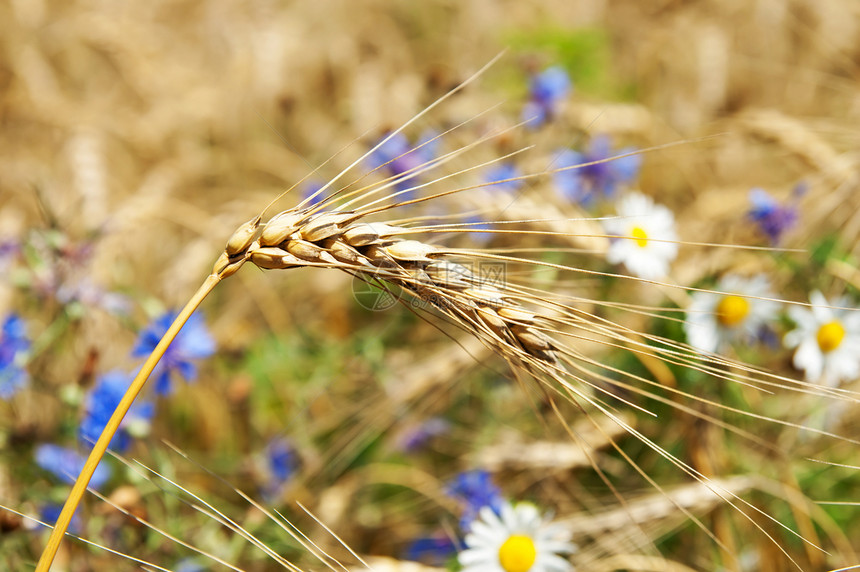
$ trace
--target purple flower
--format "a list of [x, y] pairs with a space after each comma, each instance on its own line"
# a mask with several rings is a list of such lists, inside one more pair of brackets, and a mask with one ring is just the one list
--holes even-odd
[[[215, 352], [215, 342], [209, 333], [202, 316], [193, 313], [182, 329], [168, 348], [152, 374], [156, 377], [155, 390], [158, 395], [169, 395], [173, 390], [171, 379], [174, 374], [190, 382], [197, 378], [197, 367], [193, 360], [207, 358]], [[177, 315], [175, 312], [169, 312], [160, 316], [140, 334], [132, 353], [132, 357], [147, 357], [155, 348]]]
[[752, 207], [748, 213], [748, 217], [755, 222], [762, 233], [767, 236], [772, 244], [777, 244], [785, 232], [789, 230], [798, 221], [797, 200], [806, 190], [805, 185], [800, 184], [795, 187], [791, 200], [783, 204], [779, 202], [762, 188], [753, 188], [750, 192], [749, 197]]
[[413, 452], [426, 446], [428, 442], [433, 438], [448, 432], [451, 427], [451, 423], [442, 418], [434, 417], [426, 421], [406, 432], [402, 436], [398, 441], [398, 448], [404, 452]]
[[[511, 193], [515, 192], [523, 186], [523, 180], [518, 178], [522, 176], [521, 172], [513, 163], [503, 163], [496, 166], [487, 172], [484, 178], [486, 188]], [[516, 180], [508, 180], [510, 179], [518, 179]]]
[[[85, 405], [85, 413], [79, 428], [79, 436], [84, 443], [91, 444], [97, 440], [125, 393], [131, 381], [128, 375], [118, 371], [112, 371], [101, 376], [87, 398]], [[148, 430], [149, 423], [154, 414], [154, 405], [150, 402], [136, 402], [126, 415], [110, 444], [111, 449], [122, 452], [130, 447], [133, 435], [139, 435]]]
[[79, 312], [90, 307], [96, 307], [118, 315], [128, 315], [132, 302], [124, 295], [106, 290], [91, 280], [91, 267], [95, 245], [94, 241], [74, 242], [66, 235], [58, 231], [49, 231], [42, 233], [33, 233], [27, 247], [29, 255], [24, 257], [28, 262], [32, 273], [31, 286], [38, 295], [55, 297], [63, 306], [71, 306], [73, 311]]
[[529, 89], [529, 99], [522, 112], [522, 118], [530, 128], [537, 128], [551, 120], [557, 115], [559, 106], [568, 96], [572, 90], [572, 84], [566, 71], [560, 66], [553, 66], [536, 75], [531, 78]]
[[[556, 157], [554, 168], [564, 170], [556, 172], [553, 177], [557, 190], [566, 199], [577, 204], [588, 204], [596, 198], [610, 198], [619, 186], [630, 182], [638, 176], [642, 160], [638, 154], [591, 165], [586, 164], [607, 159], [611, 157], [631, 153], [635, 148], [624, 148], [613, 153], [609, 136], [600, 135], [593, 138], [587, 150], [583, 153], [570, 150], [562, 150]], [[581, 167], [571, 168], [579, 165], [587, 165]]]
[[[73, 484], [84, 466], [86, 459], [83, 455], [72, 449], [53, 444], [42, 444], [36, 448], [35, 455], [36, 463], [43, 469], [51, 473], [62, 482], [69, 485]], [[97, 467], [90, 481], [89, 486], [94, 489], [100, 489], [110, 477], [111, 473], [110, 468], [101, 462]]]
[[474, 470], [461, 473], [446, 486], [446, 494], [462, 502], [463, 512], [460, 521], [460, 526], [464, 531], [468, 531], [472, 522], [476, 519], [481, 508], [488, 506], [498, 514], [504, 502], [500, 489], [492, 483], [490, 474], [483, 470]]
[[421, 537], [412, 542], [406, 552], [405, 557], [406, 560], [418, 562], [433, 566], [442, 566], [450, 557], [456, 553], [457, 547], [455, 543], [450, 537], [443, 535]]
[[0, 398], [8, 400], [24, 386], [30, 377], [24, 367], [25, 358], [30, 347], [30, 343], [26, 336], [25, 325], [24, 321], [14, 314], [10, 314], [3, 323], [0, 333]]
[[[41, 521], [47, 523], [55, 523], [59, 517], [63, 507], [61, 504], [52, 503], [42, 506], [39, 512]], [[73, 534], [81, 534], [83, 527], [78, 508], [74, 513], [67, 530]]]
[[[435, 132], [427, 132], [412, 146], [406, 136], [401, 133], [396, 133], [369, 154], [368, 161], [372, 169], [385, 169], [389, 176], [395, 177], [397, 192], [410, 190], [412, 183], [409, 182], [418, 175], [418, 171], [432, 161], [436, 157], [438, 150], [438, 140]], [[413, 199], [412, 192], [404, 192], [396, 197], [398, 202]], [[387, 134], [379, 141], [384, 141], [388, 134]]]
[[286, 484], [290, 480], [297, 470], [299, 465], [299, 459], [294, 447], [289, 439], [282, 437], [277, 437], [270, 440], [265, 448], [263, 458], [263, 483], [261, 487], [262, 494], [271, 502], [277, 499]]
[[323, 201], [326, 197], [326, 193], [316, 194], [324, 185], [324, 183], [318, 180], [312, 179], [305, 181], [301, 188], [301, 201], [309, 200], [305, 207], [311, 207], [316, 205]]
[[266, 448], [266, 457], [268, 466], [273, 480], [282, 483], [290, 479], [297, 467], [298, 460], [294, 448], [288, 439], [284, 438], [276, 438], [269, 441]]

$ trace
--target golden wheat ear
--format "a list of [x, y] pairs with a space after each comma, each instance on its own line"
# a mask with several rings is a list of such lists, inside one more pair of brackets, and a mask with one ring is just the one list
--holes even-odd
[[[273, 216], [264, 224], [260, 215], [240, 226], [231, 236], [208, 278], [182, 311], [140, 370], [102, 433], [69, 496], [36, 570], [46, 572], [90, 479], [120, 423], [154, 367], [190, 315], [217, 284], [249, 262], [262, 269], [331, 268], [412, 296], [448, 323], [479, 339], [509, 363], [515, 376], [538, 381], [555, 409], [555, 394], [567, 400], [588, 418], [609, 419], [623, 432], [634, 437], [722, 501], [743, 515], [793, 562], [783, 548], [754, 518], [769, 519], [771, 524], [786, 527], [739, 497], [738, 493], [657, 444], [618, 415], [619, 407], [649, 411], [626, 396], [641, 396], [674, 407], [674, 411], [733, 430], [719, 415], [725, 412], [799, 428], [803, 426], [741, 410], [601, 363], [583, 347], [594, 343], [626, 350], [643, 360], [675, 365], [700, 372], [721, 381], [764, 391], [777, 388], [826, 397], [837, 397], [833, 392], [763, 372], [715, 355], [702, 356], [688, 345], [632, 330], [583, 307], [582, 298], [506, 281], [490, 280], [474, 269], [485, 263], [593, 277], [625, 279], [629, 277], [485, 251], [448, 248], [418, 239], [421, 234], [469, 232], [468, 224], [419, 226], [418, 219], [369, 223], [370, 217], [393, 208], [428, 201], [489, 185], [463, 186], [391, 205], [381, 202], [446, 181], [450, 175], [385, 195], [387, 190], [407, 180], [399, 175], [363, 187], [361, 177], [344, 186], [333, 186], [368, 155], [353, 162], [318, 192], [332, 191], [315, 207], [307, 201]], [[531, 215], [507, 222], [548, 225], [548, 231], [502, 230], [488, 231], [516, 237], [542, 235], [560, 239], [567, 236], [574, 247], [582, 246], [572, 237], [610, 240], [600, 229], [586, 233], [554, 230], [547, 222], [571, 222], [565, 216], [539, 217]], [[722, 547], [720, 540], [704, 528], [681, 502], [676, 502], [616, 444], [606, 431], [607, 441], [636, 472]], [[371, 154], [398, 132], [461, 88], [457, 87], [371, 149]], [[433, 159], [407, 175], [424, 174], [442, 163]], [[654, 280], [638, 280], [665, 289], [679, 287]], [[593, 302], [601, 309], [622, 308], [619, 303]], [[554, 172], [549, 170], [508, 181], [538, 177]], [[625, 308], [646, 313], [660, 311], [643, 307]], [[476, 144], [471, 143], [449, 155], [453, 157]], [[756, 435], [738, 429], [745, 436], [756, 441]], [[612, 235], [616, 240], [637, 238]]]
[[[335, 267], [350, 273], [389, 266], [390, 260], [395, 262], [402, 256], [414, 256], [419, 242], [388, 238], [410, 232], [404, 229], [355, 222], [370, 212], [316, 212], [339, 193], [335, 193], [319, 207], [306, 207], [304, 203], [272, 217], [265, 225], [261, 225], [262, 214], [249, 220], [234, 231], [216, 262], [211, 273], [181, 311], [138, 372], [94, 445], [80, 474], [73, 485], [36, 567], [36, 572], [48, 572], [73, 516], [97, 467], [125, 416], [155, 367], [190, 316], [220, 281], [234, 274], [248, 261], [264, 269], [279, 269], [307, 266]], [[323, 193], [393, 137], [479, 77], [504, 54], [500, 53], [468, 78], [422, 110], [330, 180], [318, 193]], [[355, 249], [365, 245], [376, 255], [369, 258]], [[411, 277], [395, 275], [395, 279], [410, 281]], [[370, 259], [376, 260], [376, 266], [368, 264]], [[368, 189], [359, 189], [352, 192], [358, 194]], [[282, 196], [272, 201], [264, 212]]]

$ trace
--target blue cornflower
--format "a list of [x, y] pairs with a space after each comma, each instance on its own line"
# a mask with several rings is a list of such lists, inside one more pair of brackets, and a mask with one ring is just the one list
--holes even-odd
[[277, 437], [270, 440], [266, 446], [264, 452], [263, 465], [264, 481], [262, 487], [262, 492], [270, 501], [278, 497], [286, 484], [297, 471], [299, 464], [299, 459], [294, 447], [289, 439], [282, 437]]
[[449, 558], [455, 554], [457, 550], [457, 546], [451, 538], [445, 535], [436, 535], [438, 536], [421, 537], [412, 542], [409, 546], [404, 556], [406, 560], [420, 562], [427, 565], [436, 566], [442, 566]]
[[486, 188], [512, 193], [520, 189], [523, 185], [523, 179], [511, 180], [522, 176], [521, 171], [512, 163], [501, 163], [487, 172], [484, 178], [484, 182], [487, 183]]
[[[197, 367], [193, 360], [205, 358], [213, 354], [215, 350], [215, 343], [208, 330], [202, 316], [193, 313], [167, 350], [154, 371], [156, 393], [160, 395], [169, 395], [172, 391], [171, 377], [175, 374], [189, 382], [194, 381], [197, 376]], [[132, 357], [147, 357], [154, 349], [178, 314], [174, 312], [168, 312], [160, 316], [141, 333], [132, 352]]]
[[[101, 376], [87, 397], [85, 405], [85, 413], [79, 428], [79, 436], [84, 443], [91, 444], [96, 441], [125, 393], [130, 383], [130, 377], [123, 372], [113, 371]], [[154, 414], [154, 404], [144, 401], [135, 403], [126, 415], [119, 429], [113, 438], [110, 445], [112, 449], [122, 452], [128, 449], [133, 435], [139, 436], [147, 431], [151, 420]]]
[[275, 438], [270, 440], [266, 447], [266, 457], [269, 470], [273, 479], [281, 483], [288, 481], [297, 468], [298, 460], [294, 448], [289, 440], [285, 438]]
[[301, 200], [304, 201], [310, 199], [308, 203], [305, 205], [306, 207], [315, 206], [326, 198], [327, 193], [316, 194], [325, 184], [319, 180], [311, 179], [306, 181], [301, 188]]
[[483, 470], [474, 470], [461, 473], [446, 486], [446, 494], [460, 501], [463, 505], [463, 513], [460, 520], [460, 525], [463, 530], [468, 531], [472, 522], [476, 519], [481, 508], [487, 506], [498, 514], [504, 502], [500, 489], [492, 483], [490, 474]]
[[753, 188], [750, 192], [749, 197], [752, 207], [748, 213], [749, 218], [756, 223], [760, 231], [767, 236], [772, 244], [777, 244], [784, 233], [790, 229], [797, 221], [798, 215], [796, 200], [806, 191], [805, 185], [799, 184], [794, 189], [791, 200], [783, 204], [779, 202], [771, 195], [762, 188]]
[[[37, 447], [35, 453], [36, 463], [43, 469], [51, 473], [62, 482], [66, 484], [73, 484], [84, 466], [86, 457], [72, 449], [53, 444], [42, 444]], [[110, 468], [101, 462], [97, 467], [90, 481], [89, 486], [94, 489], [98, 490], [107, 482], [111, 474]]]
[[522, 119], [527, 122], [530, 128], [537, 128], [551, 120], [557, 115], [559, 106], [572, 90], [572, 84], [568, 74], [561, 66], [553, 66], [536, 75], [531, 78], [529, 89], [529, 99], [522, 112]]
[[[55, 523], [59, 517], [63, 507], [61, 504], [51, 503], [41, 507], [39, 511], [40, 520], [45, 523]], [[82, 520], [77, 509], [73, 515], [67, 530], [73, 534], [81, 534], [83, 527]]]
[[30, 347], [30, 343], [26, 336], [25, 325], [24, 321], [14, 314], [10, 314], [3, 323], [0, 333], [0, 398], [5, 400], [9, 399], [23, 387], [30, 377], [24, 367], [25, 360]]
[[[569, 201], [581, 204], [588, 204], [597, 197], [607, 198], [611, 197], [619, 185], [629, 183], [637, 177], [641, 164], [641, 158], [638, 154], [591, 165], [556, 172], [553, 177], [558, 192]], [[587, 150], [582, 153], [570, 150], [561, 150], [556, 157], [553, 168], [560, 169], [589, 163], [632, 152], [634, 148], [626, 148], [613, 152], [609, 136], [600, 135], [593, 138]]]
[[[410, 188], [414, 184], [409, 181], [418, 175], [417, 171], [435, 158], [438, 151], [438, 141], [436, 132], [426, 132], [419, 139], [414, 146], [410, 144], [406, 136], [401, 133], [396, 133], [378, 148], [371, 152], [368, 158], [368, 162], [373, 169], [381, 168], [386, 170], [390, 176], [397, 177], [396, 187], [399, 192]], [[399, 202], [412, 199], [412, 193], [404, 192], [396, 197]], [[387, 133], [380, 141], [384, 140], [388, 135]]]

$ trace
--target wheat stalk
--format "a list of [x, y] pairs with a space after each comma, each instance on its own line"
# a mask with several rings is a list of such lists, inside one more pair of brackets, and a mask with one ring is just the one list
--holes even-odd
[[[322, 205], [284, 210], [263, 223], [258, 215], [234, 231], [204, 284], [182, 312], [138, 374], [97, 443], [58, 520], [53, 532], [63, 531], [86, 485], [122, 418], [167, 346], [199, 303], [223, 279], [235, 274], [246, 262], [266, 270], [318, 267], [338, 270], [388, 289], [399, 289], [437, 311], [455, 325], [478, 338], [512, 365], [513, 370], [542, 381], [549, 400], [552, 393], [572, 400], [586, 413], [586, 406], [605, 415], [620, 428], [638, 438], [701, 483], [714, 494], [746, 515], [742, 507], [762, 513], [731, 491], [674, 456], [634, 428], [604, 400], [609, 396], [632, 408], [644, 409], [611, 393], [594, 379], [635, 392], [651, 395], [645, 390], [599, 373], [590, 367], [606, 367], [575, 348], [577, 342], [599, 342], [610, 345], [627, 346], [631, 351], [756, 386], [785, 385], [785, 381], [754, 374], [750, 368], [740, 374], [725, 374], [726, 359], [713, 357], [715, 364], [703, 363], [693, 352], [650, 336], [650, 341], [663, 343], [665, 347], [656, 347], [637, 340], [641, 335], [558, 300], [557, 296], [524, 286], [489, 280], [469, 267], [485, 261], [535, 265], [539, 263], [525, 259], [461, 249], [447, 248], [414, 238], [423, 230], [456, 232], [463, 229], [457, 226], [426, 228], [365, 221], [370, 215], [392, 207], [378, 207], [372, 204], [368, 208], [352, 210], [327, 209]], [[52, 534], [37, 570], [46, 570], [59, 538]], [[607, 441], [622, 452], [605, 428], [595, 425]], [[684, 396], [720, 409], [726, 407], [682, 392]], [[798, 383], [797, 391], [826, 392]], [[675, 507], [695, 519], [682, 504], [675, 503]], [[632, 380], [646, 385], [655, 383], [638, 377]], [[626, 460], [649, 480], [629, 456]], [[577, 271], [571, 268], [549, 265], [563, 270]], [[687, 413], [705, 416], [688, 408]], [[620, 376], [634, 377], [618, 370]]]
[[[618, 407], [649, 411], [618, 392], [641, 395], [670, 405], [680, 412], [717, 424], [767, 447], [772, 446], [707, 412], [726, 411], [802, 429], [800, 425], [741, 410], [607, 366], [589, 355], [583, 347], [596, 343], [626, 349], [641, 358], [682, 366], [766, 392], [779, 389], [848, 400], [854, 395], [772, 375], [715, 355], [704, 357], [682, 344], [629, 329], [586, 309], [594, 302], [507, 280], [490, 279], [474, 269], [484, 263], [504, 264], [509, 268], [550, 269], [562, 272], [628, 278], [492, 252], [446, 247], [430, 241], [426, 236], [471, 231], [466, 224], [421, 225], [421, 219], [374, 221], [374, 216], [394, 209], [480, 188], [476, 184], [390, 205], [390, 200], [417, 189], [445, 182], [449, 176], [387, 194], [393, 186], [436, 168], [490, 137], [486, 137], [407, 172], [371, 185], [361, 186], [361, 178], [331, 193], [318, 205], [301, 204], [264, 220], [260, 214], [234, 230], [206, 280], [180, 314], [141, 369], [93, 449], [64, 506], [36, 569], [46, 572], [90, 479], [113, 435], [153, 368], [189, 316], [220, 281], [231, 276], [248, 262], [266, 271], [313, 267], [334, 269], [388, 290], [406, 293], [453, 325], [474, 336], [507, 361], [520, 381], [535, 378], [562, 423], [568, 424], [555, 405], [556, 398], [567, 399], [591, 420], [597, 432], [646, 480], [677, 509], [689, 517], [720, 545], [721, 541], [691, 514], [688, 508], [668, 494], [621, 449], [612, 433], [591, 416], [596, 412], [661, 455], [744, 516], [765, 535], [771, 536], [753, 517], [758, 514], [791, 532], [786, 526], [738, 496], [736, 491], [677, 457], [632, 426]], [[552, 231], [524, 231], [505, 224], [505, 228], [488, 231], [522, 237], [533, 235], [570, 237], [569, 233]], [[323, 194], [360, 162], [359, 158], [319, 191]], [[450, 93], [417, 115], [412, 122], [448, 97]], [[676, 288], [671, 284], [643, 280], [665, 288]], [[653, 393], [658, 388], [670, 394], [671, 398]], [[532, 181], [545, 172], [521, 177]], [[629, 307], [630, 311], [650, 312], [647, 308]], [[791, 560], [791, 556], [771, 537], [775, 545]], [[605, 241], [607, 236], [594, 232], [593, 237]], [[675, 397], [690, 400], [690, 405], [678, 402]], [[837, 437], [824, 431], [809, 429], [820, 434]], [[618, 304], [597, 302], [611, 308]], [[584, 451], [598, 471], [594, 460]]]
[[[278, 233], [306, 223], [308, 235], [299, 234], [293, 249], [301, 258], [294, 253], [285, 252], [296, 260], [305, 260], [304, 264], [291, 264], [277, 251], [266, 251], [266, 247], [254, 242], [263, 215], [257, 216], [235, 230], [228, 240], [224, 251], [216, 262], [210, 274], [175, 319], [136, 375], [93, 447], [65, 502], [37, 564], [36, 572], [48, 572], [73, 516], [99, 463], [106, 452], [112, 437], [157, 364], [190, 316], [220, 281], [234, 274], [255, 254], [253, 262], [264, 268], [284, 268], [302, 266], [324, 265], [336, 261], [332, 255], [324, 254], [315, 243], [306, 238], [321, 239], [332, 225], [337, 226], [348, 220], [335, 216], [336, 220], [320, 224], [317, 216], [312, 223], [309, 215], [316, 209], [298, 210], [273, 217], [267, 237], [266, 243], [275, 239]], [[479, 76], [503, 55], [499, 54], [466, 80], [418, 113], [410, 120], [377, 144], [373, 149], [344, 170], [317, 193], [322, 193], [339, 178], [398, 133], [466, 86]], [[322, 264], [312, 261], [326, 261]], [[361, 189], [352, 193], [360, 194]]]

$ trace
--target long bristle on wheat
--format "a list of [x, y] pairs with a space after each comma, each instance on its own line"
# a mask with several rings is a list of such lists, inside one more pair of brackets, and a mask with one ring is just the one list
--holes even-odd
[[[421, 233], [466, 232], [469, 225], [408, 226], [410, 221], [370, 222], [370, 217], [397, 207], [475, 189], [484, 185], [468, 186], [390, 205], [381, 203], [449, 178], [445, 176], [383, 196], [386, 190], [439, 166], [444, 161], [437, 159], [374, 185], [358, 187], [361, 178], [333, 193], [316, 206], [303, 204], [274, 215], [264, 224], [262, 215], [254, 217], [233, 232], [205, 284], [171, 329], [174, 335], [185, 318], [219, 281], [235, 273], [247, 262], [267, 270], [313, 267], [335, 269], [387, 289], [399, 289], [433, 308], [450, 323], [475, 336], [511, 364], [514, 375], [538, 379], [549, 403], [556, 394], [574, 403], [583, 413], [599, 412], [747, 517], [762, 533], [767, 534], [749, 513], [775, 520], [646, 437], [618, 414], [617, 403], [648, 413], [647, 409], [623, 395], [635, 394], [669, 404], [678, 411], [708, 421], [755, 441], [756, 437], [708, 413], [655, 394], [650, 388], [659, 388], [711, 408], [801, 428], [801, 426], [736, 409], [605, 365], [576, 347], [580, 342], [625, 348], [641, 358], [653, 358], [766, 391], [775, 387], [838, 398], [832, 391], [761, 372], [715, 355], [702, 357], [685, 345], [637, 332], [576, 307], [574, 299], [535, 288], [487, 279], [472, 268], [486, 261], [621, 277], [492, 253], [439, 246], [421, 239]], [[663, 491], [606, 433], [607, 442], [652, 486]], [[145, 380], [145, 365], [124, 402], [131, 402]], [[107, 427], [93, 453], [106, 446], [119, 420]], [[674, 504], [717, 542], [721, 543], [680, 504]], [[514, 236], [535, 233], [515, 229], [496, 231]], [[320, 190], [324, 191], [358, 163], [354, 163]], [[450, 159], [473, 146], [475, 142], [444, 157]], [[538, 231], [551, 237], [565, 233]], [[162, 341], [162, 350], [170, 341], [170, 333]], [[607, 236], [594, 233], [593, 237], [606, 240]]]
[[[773, 519], [652, 441], [620, 416], [616, 403], [648, 413], [645, 409], [620, 393], [636, 394], [672, 405], [677, 410], [715, 423], [756, 442], [756, 437], [700, 410], [657, 396], [647, 387], [658, 387], [711, 408], [792, 425], [720, 404], [607, 366], [577, 348], [579, 342], [621, 347], [645, 358], [655, 358], [763, 390], [777, 387], [833, 397], [829, 391], [767, 374], [716, 356], [703, 358], [681, 344], [631, 330], [574, 306], [574, 300], [536, 288], [488, 279], [472, 269], [487, 261], [515, 265], [547, 266], [570, 272], [578, 269], [493, 253], [445, 247], [421, 240], [422, 232], [464, 232], [462, 225], [405, 226], [403, 221], [367, 222], [368, 217], [404, 204], [377, 206], [378, 199], [353, 210], [330, 208], [336, 201], [361, 193], [363, 200], [398, 181], [394, 178], [368, 190], [343, 188], [316, 206], [299, 206], [276, 214], [266, 222], [258, 215], [234, 230], [197, 298], [197, 302], [221, 280], [234, 274], [247, 262], [265, 270], [316, 267], [337, 270], [389, 290], [399, 289], [434, 309], [450, 323], [475, 336], [511, 364], [513, 373], [537, 379], [550, 402], [556, 394], [574, 403], [583, 413], [599, 412], [710, 490], [716, 496], [739, 511], [764, 532], [749, 513]], [[607, 434], [606, 438], [625, 460], [658, 490], [662, 490]], [[676, 506], [720, 544], [683, 506]], [[514, 236], [531, 232], [513, 229], [502, 231]], [[462, 187], [450, 192], [470, 190]]]
[[333, 268], [387, 282], [419, 298], [478, 333], [504, 355], [517, 355], [523, 360], [536, 359], [551, 367], [558, 366], [554, 342], [536, 327], [536, 316], [516, 300], [462, 264], [450, 260], [455, 253], [415, 239], [405, 239], [398, 236], [413, 233], [408, 229], [386, 224], [361, 222], [361, 214], [346, 212], [324, 212], [319, 215], [285, 210], [261, 227], [259, 218], [249, 221], [234, 233], [214, 269], [215, 273], [226, 275], [236, 271], [246, 260], [264, 269], [285, 269], [309, 266]]

